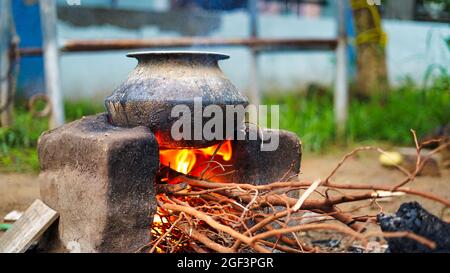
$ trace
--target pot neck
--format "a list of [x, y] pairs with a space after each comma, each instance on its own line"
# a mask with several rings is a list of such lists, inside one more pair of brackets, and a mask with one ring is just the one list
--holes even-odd
[[135, 57], [138, 61], [138, 65], [164, 66], [171, 65], [181, 66], [198, 67], [218, 67], [218, 60], [207, 56], [149, 56], [138, 56], [140, 57]]
[[158, 65], [171, 64], [175, 64], [187, 66], [218, 66], [218, 60], [229, 59], [229, 56], [223, 54], [211, 52], [191, 51], [150, 51], [146, 52], [138, 52], [129, 54], [126, 56], [136, 58], [140, 64], [153, 64]]

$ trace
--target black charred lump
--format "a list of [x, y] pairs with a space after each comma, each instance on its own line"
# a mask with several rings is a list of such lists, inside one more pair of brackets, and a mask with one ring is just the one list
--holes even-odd
[[389, 247], [388, 251], [395, 253], [429, 253], [434, 252], [439, 253], [446, 252], [450, 252], [450, 224], [443, 221], [428, 212], [417, 202], [403, 203], [395, 215], [386, 215], [382, 213], [377, 216], [381, 229], [385, 232], [397, 232], [408, 231], [424, 237], [436, 243], [436, 249], [430, 249], [427, 247], [412, 239], [403, 237], [397, 238], [387, 238]]

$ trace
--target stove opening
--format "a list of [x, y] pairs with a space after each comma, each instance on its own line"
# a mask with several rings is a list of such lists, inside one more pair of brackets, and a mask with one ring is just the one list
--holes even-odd
[[[209, 147], [201, 148], [160, 149], [160, 168], [156, 183], [159, 187], [160, 185], [176, 186], [184, 184], [183, 177], [189, 177], [222, 183], [227, 183], [227, 175], [233, 172], [232, 157], [233, 159], [232, 143], [229, 139], [217, 144]], [[192, 246], [188, 237], [185, 236], [186, 232], [176, 227], [171, 229], [173, 224], [181, 218], [170, 211], [165, 211], [158, 206], [153, 221], [151, 229], [152, 235], [152, 247], [150, 252], [162, 253], [185, 252], [192, 252]], [[156, 195], [156, 199], [158, 204], [169, 202], [183, 203], [195, 206], [208, 202], [196, 196], [171, 197], [169, 199], [166, 194], [161, 192]], [[199, 222], [194, 224], [199, 228], [209, 228], [203, 223]], [[184, 185], [183, 191], [192, 191], [191, 187]], [[222, 212], [211, 212], [214, 213], [224, 213]]]
[[[169, 168], [177, 172], [184, 174], [203, 178], [210, 179], [214, 176], [220, 175], [225, 173], [228, 167], [231, 167], [230, 163], [232, 156], [232, 145], [230, 140], [225, 140], [224, 142], [205, 148], [193, 148], [171, 149], [160, 149], [160, 161], [161, 165]], [[166, 183], [171, 181], [162, 181]]]

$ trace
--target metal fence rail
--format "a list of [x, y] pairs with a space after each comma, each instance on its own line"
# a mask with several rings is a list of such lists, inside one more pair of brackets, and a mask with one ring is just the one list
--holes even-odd
[[[227, 38], [187, 37], [181, 37], [183, 38], [145, 39], [92, 40], [72, 40], [66, 41], [63, 45], [59, 47], [60, 52], [64, 53], [77, 52], [88, 52], [107, 51], [122, 50], [141, 49], [164, 48], [179, 48], [196, 46], [201, 47], [248, 47], [261, 52], [280, 51], [310, 51], [332, 51], [336, 49], [338, 43], [336, 39], [289, 39], [267, 38]], [[44, 52], [42, 48], [20, 48], [18, 53], [22, 56], [31, 56], [40, 55]]]

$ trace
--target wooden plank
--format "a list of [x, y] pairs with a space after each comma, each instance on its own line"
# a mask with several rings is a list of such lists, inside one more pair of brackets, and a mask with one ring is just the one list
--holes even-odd
[[56, 5], [55, 0], [40, 0], [40, 14], [43, 36], [44, 59], [45, 77], [46, 91], [50, 100], [52, 107], [50, 122], [49, 127], [52, 129], [60, 126], [64, 124], [64, 111], [63, 98], [60, 86], [59, 63], [59, 50], [57, 40], [57, 27]]
[[22, 253], [26, 251], [32, 243], [36, 241], [50, 226], [58, 217], [58, 213], [44, 204], [41, 200], [35, 200], [33, 204], [26, 210], [22, 216], [0, 239], [0, 253]]

